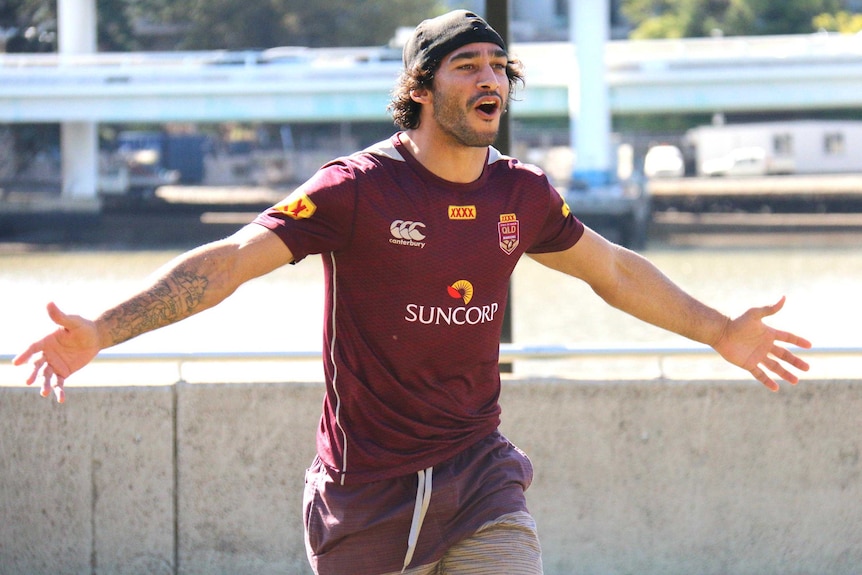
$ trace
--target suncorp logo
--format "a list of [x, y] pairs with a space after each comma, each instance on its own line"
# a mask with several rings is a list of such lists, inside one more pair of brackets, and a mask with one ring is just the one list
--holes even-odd
[[390, 232], [393, 237], [389, 241], [394, 244], [403, 245], [414, 247], [424, 248], [426, 236], [423, 232], [426, 226], [421, 222], [401, 220], [397, 219], [392, 222], [390, 226]]
[[495, 302], [488, 305], [474, 306], [469, 305], [473, 297], [474, 291], [473, 285], [468, 280], [459, 280], [445, 288], [450, 298], [462, 301], [464, 305], [446, 307], [430, 305], [410, 304], [406, 306], [405, 320], [411, 323], [418, 323], [426, 325], [452, 325], [457, 326], [482, 324], [494, 321], [499, 310], [499, 304]]

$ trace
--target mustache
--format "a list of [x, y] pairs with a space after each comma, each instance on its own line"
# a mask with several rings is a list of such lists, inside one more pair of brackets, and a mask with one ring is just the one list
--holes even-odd
[[478, 102], [486, 98], [491, 97], [497, 98], [500, 102], [501, 106], [505, 105], [505, 100], [501, 93], [497, 91], [492, 91], [490, 92], [485, 92], [472, 98], [468, 101], [468, 105], [471, 107], [475, 106]]

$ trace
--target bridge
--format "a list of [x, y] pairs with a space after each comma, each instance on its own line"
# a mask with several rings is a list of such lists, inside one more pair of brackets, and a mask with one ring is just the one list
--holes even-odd
[[[57, 122], [64, 124], [63, 160], [87, 169], [64, 171], [64, 196], [81, 199], [93, 196], [95, 125], [101, 122], [205, 122], [238, 121], [308, 122], [389, 121], [385, 108], [401, 65], [399, 52], [383, 47], [330, 49], [281, 48], [263, 51], [225, 52], [0, 54], [0, 123]], [[611, 115], [663, 113], [835, 110], [862, 107], [862, 35], [821, 34], [641, 41], [594, 41], [579, 44], [604, 55], [600, 64], [577, 52], [575, 43], [515, 43], [511, 50], [527, 64], [527, 85], [509, 107], [518, 118], [567, 117], [579, 128], [591, 121], [579, 158], [591, 147], [598, 149], [597, 164], [601, 166], [609, 126], [592, 117], [606, 110]], [[605, 91], [597, 97], [592, 79], [581, 85], [582, 78], [597, 78]], [[577, 110], [589, 110], [580, 121]]]
[[[93, 54], [0, 54], [0, 123], [85, 121], [90, 122], [246, 121], [325, 122], [387, 120], [388, 96], [400, 69], [400, 55], [387, 48], [288, 49], [252, 52], [97, 53]], [[640, 41], [612, 41], [605, 44], [604, 75], [612, 114], [759, 111], [798, 111], [862, 107], [862, 35], [813, 34], [803, 35]], [[527, 65], [527, 84], [511, 107], [517, 117], [568, 117], [570, 108], [569, 90], [580, 91], [576, 48], [570, 43], [517, 43], [511, 48]]]

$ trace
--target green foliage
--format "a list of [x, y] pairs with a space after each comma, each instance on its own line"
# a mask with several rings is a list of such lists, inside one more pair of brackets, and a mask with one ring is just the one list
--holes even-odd
[[46, 0], [0, 0], [0, 28], [4, 28], [9, 35], [5, 43], [5, 51], [10, 52], [50, 52], [56, 50], [56, 17], [55, 2], [50, 2]]
[[630, 38], [635, 40], [640, 39], [656, 39], [663, 38], [667, 39], [676, 38], [682, 38], [687, 27], [678, 14], [667, 13], [648, 18], [630, 34]]
[[129, 8], [130, 4], [134, 4], [133, 0], [97, 0], [96, 6], [98, 22], [97, 27], [97, 43], [100, 51], [120, 51], [133, 50], [139, 48], [132, 25], [131, 13]]
[[[182, 29], [171, 48], [186, 50], [211, 49], [248, 49], [290, 45], [315, 47], [332, 46], [369, 46], [386, 44], [399, 26], [414, 26], [424, 18], [442, 13], [446, 9], [441, 0], [329, 0], [322, 2], [303, 0], [96, 0], [98, 16], [98, 42], [100, 51], [122, 51], [143, 49], [142, 38], [136, 37], [135, 29], [138, 24], [178, 26]], [[56, 0], [0, 0], [0, 27], [53, 26], [56, 20]]]
[[[55, 50], [57, 23], [57, 0], [0, 0], [0, 28], [18, 28], [19, 34], [26, 34], [27, 29], [36, 30], [44, 37], [47, 32], [52, 40], [49, 50]], [[132, 50], [138, 47], [134, 34], [130, 6], [137, 4], [136, 0], [95, 0], [98, 18], [97, 35], [97, 42], [100, 51]], [[25, 46], [23, 51], [44, 51], [31, 41], [29, 46]]]
[[811, 33], [822, 27], [830, 28], [814, 22], [814, 18], [824, 18], [823, 22], [829, 22], [828, 18], [834, 14], [836, 27], [842, 2], [838, 0], [787, 0], [780, 2], [773, 0], [622, 0], [622, 12], [635, 27], [630, 36], [634, 39], [701, 37], [719, 33], [726, 36], [792, 34]]
[[[369, 46], [385, 44], [399, 26], [412, 26], [427, 17], [442, 13], [446, 8], [442, 0], [328, 0], [324, 2], [300, 0], [96, 0], [98, 13], [98, 44], [101, 51], [121, 51], [147, 49], [142, 37], [136, 36], [136, 25], [166, 25], [180, 30], [168, 45], [160, 44], [158, 49], [244, 49], [291, 45], [315, 47], [330, 46]], [[633, 28], [632, 39], [701, 37], [720, 33], [726, 36], [809, 33], [819, 30], [853, 33], [862, 30], [862, 15], [847, 11], [848, 0], [625, 0], [621, 0], [621, 11]], [[0, 0], [0, 28], [54, 30], [57, 0]]]
[[0, 27], [7, 28], [24, 28], [43, 25], [56, 19], [56, 0], [0, 0]]
[[310, 47], [380, 45], [389, 41], [398, 26], [415, 25], [419, 21], [442, 10], [440, 3], [420, 0], [328, 0], [324, 2], [310, 2], [306, 0], [256, 0], [252, 2], [239, 2], [235, 0], [140, 0], [137, 16], [164, 23], [187, 22], [188, 29], [175, 48], [188, 50], [209, 49], [246, 49], [293, 45]]
[[862, 32], [862, 14], [853, 14], [846, 11], [840, 11], [835, 14], [820, 14], [813, 19], [813, 26], [819, 30], [823, 30], [831, 32], [836, 32], [844, 34], [852, 34]]

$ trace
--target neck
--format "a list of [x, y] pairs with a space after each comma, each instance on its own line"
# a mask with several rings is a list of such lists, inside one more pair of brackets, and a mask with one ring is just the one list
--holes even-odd
[[413, 156], [427, 169], [435, 175], [445, 180], [457, 183], [469, 183], [475, 181], [482, 175], [486, 162], [488, 147], [471, 147], [450, 141], [446, 138], [431, 134], [427, 130], [417, 129], [400, 133], [401, 142], [410, 149]]

